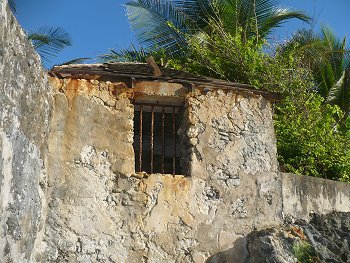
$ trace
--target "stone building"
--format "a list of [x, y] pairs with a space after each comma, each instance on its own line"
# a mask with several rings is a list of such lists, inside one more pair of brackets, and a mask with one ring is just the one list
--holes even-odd
[[252, 231], [283, 224], [288, 219], [309, 219], [310, 212], [321, 214], [337, 211], [350, 212], [350, 185], [338, 182], [280, 173], [276, 157], [276, 145], [273, 127], [273, 101], [279, 98], [277, 94], [257, 90], [247, 85], [209, 79], [159, 67], [151, 61], [147, 64], [130, 64], [126, 63], [64, 66], [55, 67], [48, 73], [41, 68], [40, 61], [7, 6], [7, 0], [0, 1], [0, 241], [0, 262], [225, 262], [250, 262], [251, 251], [245, 236]]
[[[145, 64], [116, 63], [97, 65], [72, 65], [53, 68], [50, 72], [54, 103], [49, 149], [48, 171], [51, 190], [51, 203], [55, 204], [48, 214], [55, 226], [48, 224], [44, 238], [47, 248], [46, 258], [52, 260], [78, 257], [82, 260], [92, 260], [91, 255], [98, 249], [101, 257], [111, 258], [114, 262], [139, 262], [147, 258], [153, 262], [172, 261], [202, 262], [213, 253], [229, 247], [236, 238], [258, 228], [279, 222], [280, 201], [275, 139], [273, 127], [271, 101], [279, 95], [254, 89], [245, 85], [203, 78], [172, 70], [155, 68]], [[77, 254], [77, 239], [81, 242], [82, 250]], [[57, 222], [64, 222], [57, 232]], [[63, 255], [58, 251], [66, 251]]]

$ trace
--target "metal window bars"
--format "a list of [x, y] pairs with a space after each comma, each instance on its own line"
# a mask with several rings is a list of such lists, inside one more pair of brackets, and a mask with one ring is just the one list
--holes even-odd
[[135, 162], [135, 168], [136, 172], [171, 174], [180, 174], [180, 158], [178, 155], [180, 146], [177, 132], [180, 122], [180, 114], [178, 114], [182, 108], [181, 106], [134, 102], [135, 113], [134, 118], [134, 140]]

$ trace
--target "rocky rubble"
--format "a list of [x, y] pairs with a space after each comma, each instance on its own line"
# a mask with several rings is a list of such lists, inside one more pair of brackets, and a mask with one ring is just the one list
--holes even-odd
[[255, 231], [249, 234], [246, 238], [248, 254], [244, 262], [249, 263], [273, 262], [278, 263], [307, 262], [322, 262], [333, 263], [350, 262], [350, 213], [345, 213], [335, 212], [327, 215], [319, 215], [313, 214], [310, 222], [302, 221], [297, 221], [279, 228], [271, 228], [259, 231]]

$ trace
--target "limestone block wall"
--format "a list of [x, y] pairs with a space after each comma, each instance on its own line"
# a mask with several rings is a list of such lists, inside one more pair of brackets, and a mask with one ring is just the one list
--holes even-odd
[[[219, 90], [209, 92], [189, 94], [187, 100], [187, 121], [183, 132], [187, 134], [189, 167], [191, 176], [215, 192], [219, 193], [220, 203], [224, 204], [213, 209], [217, 214], [217, 218], [225, 218], [228, 225], [238, 233], [243, 234], [252, 229], [261, 227], [278, 222], [281, 209], [281, 200], [279, 196], [280, 186], [275, 139], [272, 117], [272, 109], [269, 101], [259, 96], [246, 96], [232, 92], [226, 92]], [[229, 212], [225, 210], [230, 207]], [[233, 218], [231, 222], [228, 218]]]
[[1, 0], [0, 5], [0, 262], [30, 262], [40, 255], [36, 252], [41, 250], [40, 245], [45, 216], [46, 206], [45, 200], [47, 173], [44, 161], [47, 150], [47, 140], [50, 128], [50, 121], [52, 109], [50, 90], [45, 71], [41, 67], [40, 59], [27, 40], [26, 36], [7, 6], [7, 0]]
[[[100, 82], [95, 80], [61, 79], [52, 78], [52, 83], [55, 88], [52, 130], [49, 141], [48, 169], [49, 173], [49, 208], [42, 248], [44, 262], [76, 261], [81, 262], [203, 262], [212, 255], [235, 245], [239, 251], [244, 250], [244, 235], [255, 229], [280, 223], [281, 203], [273, 129], [271, 106], [268, 101], [260, 97], [243, 96], [217, 91], [203, 94], [195, 92], [188, 95], [183, 125], [180, 131], [186, 144], [184, 158], [191, 163], [188, 177], [155, 174], [143, 179], [134, 175], [133, 130], [133, 107], [129, 99], [131, 90], [122, 83]], [[238, 252], [232, 256], [238, 263], [242, 254]]]

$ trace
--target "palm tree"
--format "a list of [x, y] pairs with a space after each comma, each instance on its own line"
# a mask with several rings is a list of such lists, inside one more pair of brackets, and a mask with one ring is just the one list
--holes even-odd
[[321, 31], [318, 35], [312, 30], [300, 29], [302, 30], [297, 31], [293, 38], [282, 48], [283, 52], [287, 52], [295, 48], [303, 55], [305, 65], [312, 70], [317, 86], [316, 88], [318, 93], [324, 97], [327, 103], [338, 105], [346, 114], [350, 113], [350, 52], [346, 45], [346, 38], [340, 39], [338, 38], [330, 27], [326, 26], [321, 26]]
[[244, 39], [254, 38], [257, 40], [260, 38], [265, 38], [270, 34], [272, 29], [293, 18], [299, 19], [305, 21], [309, 21], [309, 17], [302, 12], [280, 7], [277, 4], [277, 0], [177, 0], [130, 0], [126, 5], [127, 13], [132, 29], [134, 30], [139, 41], [145, 48], [153, 47], [164, 49], [168, 54], [177, 55], [185, 53], [187, 46], [187, 35], [193, 35], [207, 29], [210, 22], [218, 20], [223, 21], [222, 25], [226, 32], [235, 35], [241, 33]]

